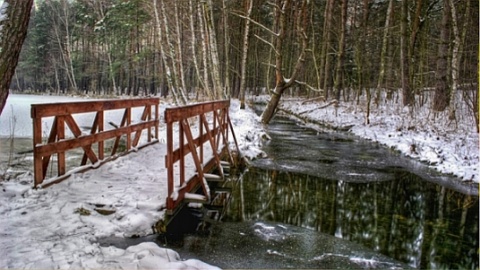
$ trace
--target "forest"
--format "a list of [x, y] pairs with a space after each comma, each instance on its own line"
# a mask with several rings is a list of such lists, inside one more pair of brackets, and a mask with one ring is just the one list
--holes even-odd
[[[399, 92], [404, 106], [430, 106], [433, 111], [449, 111], [453, 118], [455, 113], [453, 98], [460, 96], [475, 116], [478, 125], [478, 104], [479, 2], [474, 0], [182, 0], [37, 0], [33, 8], [27, 34], [10, 88], [17, 92], [118, 96], [122, 95], [137, 96], [159, 95], [171, 97], [176, 104], [185, 104], [192, 100], [212, 100], [233, 97], [244, 100], [246, 95], [271, 94], [271, 115], [263, 115], [262, 121], [268, 123], [283, 93], [310, 99], [316, 98], [338, 102], [353, 101], [363, 95], [373, 106]], [[415, 98], [425, 92], [433, 92], [434, 99], [430, 101]]]

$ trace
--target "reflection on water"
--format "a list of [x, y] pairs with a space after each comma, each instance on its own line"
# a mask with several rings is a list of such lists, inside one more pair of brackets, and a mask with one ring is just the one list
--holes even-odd
[[302, 174], [255, 168], [250, 168], [234, 191], [225, 221], [262, 220], [280, 222], [312, 229], [354, 242], [359, 243], [383, 254], [418, 268], [467, 268], [471, 269], [479, 267], [478, 250], [478, 224], [479, 216], [478, 197], [463, 194], [423, 180], [410, 172], [398, 168], [391, 171], [393, 180], [387, 181], [360, 183], [356, 182], [334, 181]]

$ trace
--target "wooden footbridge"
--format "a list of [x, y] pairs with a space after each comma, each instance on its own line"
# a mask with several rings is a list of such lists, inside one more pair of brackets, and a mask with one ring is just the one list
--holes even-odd
[[[34, 170], [34, 187], [46, 187], [66, 179], [71, 173], [89, 170], [143, 147], [159, 142], [159, 131], [160, 123], [158, 98], [142, 98], [136, 99], [39, 104], [31, 105], [31, 115], [33, 122]], [[165, 184], [169, 186], [166, 201], [167, 214], [173, 215], [178, 208], [186, 202], [197, 202], [208, 204], [212, 202], [219, 193], [210, 189], [209, 182], [224, 181], [226, 168], [236, 165], [234, 156], [229, 147], [229, 135], [233, 137], [238, 152], [238, 145], [229, 116], [230, 100], [224, 100], [170, 108], [165, 109], [164, 120], [166, 127], [166, 142], [165, 167], [167, 172]], [[67, 171], [66, 152], [74, 149], [83, 153], [79, 168]], [[86, 113], [94, 114], [92, 126], [80, 128], [75, 117]], [[45, 132], [42, 128], [46, 117], [53, 117], [53, 123], [49, 131]], [[49, 170], [55, 170], [56, 177], [45, 181], [50, 162], [57, 164]], [[114, 111], [122, 115], [121, 121], [116, 125], [110, 117]], [[140, 121], [135, 122], [132, 118], [132, 110], [142, 110]], [[194, 171], [189, 172], [186, 165], [194, 163]], [[147, 139], [141, 142], [142, 134], [145, 130]], [[49, 134], [47, 140], [43, 141], [44, 134]], [[210, 174], [214, 169], [217, 174]]]

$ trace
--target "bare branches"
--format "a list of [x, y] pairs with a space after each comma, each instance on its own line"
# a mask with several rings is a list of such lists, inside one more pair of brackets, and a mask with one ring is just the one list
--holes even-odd
[[264, 30], [268, 32], [274, 36], [278, 37], [279, 35], [279, 33], [276, 33], [269, 28], [258, 22], [254, 20], [249, 17], [233, 12], [230, 13], [232, 14], [239, 17], [243, 19], [245, 19], [251, 22], [260, 27]]

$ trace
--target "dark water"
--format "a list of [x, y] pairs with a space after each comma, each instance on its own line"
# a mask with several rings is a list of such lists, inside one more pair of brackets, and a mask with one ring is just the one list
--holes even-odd
[[258, 220], [283, 223], [314, 230], [356, 243], [416, 268], [457, 268], [479, 269], [479, 218], [478, 185], [462, 184], [456, 179], [432, 171], [425, 165], [401, 156], [383, 147], [340, 133], [324, 133], [296, 125], [292, 121], [279, 119], [268, 127], [272, 140], [264, 148], [270, 158], [254, 161], [253, 166], [244, 175], [234, 193], [225, 221], [239, 221]]
[[322, 178], [294, 173], [251, 168], [244, 176], [234, 193], [225, 221], [236, 222], [255, 220], [279, 222], [313, 230], [327, 234], [362, 245], [375, 251], [416, 268], [477, 269], [479, 264], [478, 257], [478, 197], [462, 194], [426, 181], [407, 171], [398, 169], [392, 171], [392, 180], [366, 183], [335, 181]]

